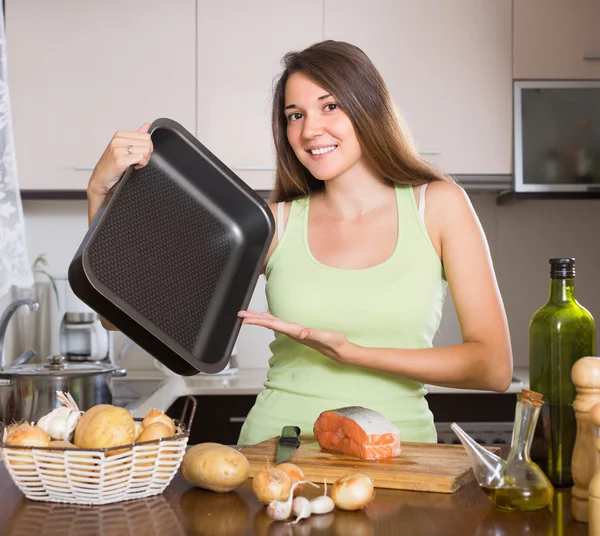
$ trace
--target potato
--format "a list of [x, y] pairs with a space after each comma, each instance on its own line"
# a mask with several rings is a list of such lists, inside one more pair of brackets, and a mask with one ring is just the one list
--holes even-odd
[[198, 444], [197, 444], [187, 450], [191, 450], [193, 449], [196, 454], [197, 454], [206, 450], [214, 448], [226, 446], [224, 445], [219, 443], [211, 442], [206, 442]]
[[[75, 429], [74, 442], [77, 447], [84, 448], [107, 448], [134, 443], [135, 438], [135, 426], [133, 418], [129, 412], [125, 409], [106, 404], [101, 404], [93, 407], [84, 413], [79, 420]], [[129, 449], [121, 449], [106, 453], [111, 456], [125, 452]]]
[[227, 492], [233, 490], [248, 478], [250, 466], [247, 459], [242, 453], [230, 447], [222, 445], [217, 446], [209, 444], [200, 444], [190, 448], [184, 456], [181, 467], [182, 476], [190, 483], [195, 486], [217, 492]]
[[[167, 425], [158, 421], [147, 426], [137, 438], [136, 443], [152, 441], [158, 445], [159, 440], [166, 437], [170, 437], [172, 434], [171, 428]], [[138, 456], [135, 465], [136, 467], [152, 466], [156, 458], [156, 454], [143, 454], [145, 455]]]

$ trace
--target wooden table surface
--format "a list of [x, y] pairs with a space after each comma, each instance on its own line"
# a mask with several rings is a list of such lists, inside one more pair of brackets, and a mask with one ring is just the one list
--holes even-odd
[[[251, 492], [251, 479], [231, 493], [218, 494], [191, 487], [179, 474], [162, 495], [104, 506], [81, 506], [39, 502], [26, 499], [11, 480], [4, 467], [0, 463], [0, 536], [15, 536], [78, 535], [85, 536], [157, 535], [236, 536], [248, 535], [271, 536], [393, 536], [397, 535], [416, 536], [501, 536], [532, 535], [573, 536], [586, 535], [588, 526], [572, 520], [570, 514], [570, 489], [557, 490], [552, 509], [529, 513], [504, 512], [494, 507], [474, 481], [453, 494], [417, 492], [377, 489], [375, 499], [364, 511], [348, 512], [337, 510], [330, 514], [312, 517], [292, 527], [282, 522], [272, 522], [266, 515], [265, 510]], [[305, 496], [320, 494], [309, 487]]]

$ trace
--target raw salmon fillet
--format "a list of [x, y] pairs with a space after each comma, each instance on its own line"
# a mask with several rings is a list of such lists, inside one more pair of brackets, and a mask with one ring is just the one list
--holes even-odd
[[320, 447], [330, 451], [346, 454], [367, 460], [383, 460], [399, 456], [401, 451], [400, 431], [382, 415], [372, 410], [356, 406], [325, 411], [320, 414], [314, 425], [314, 434]]

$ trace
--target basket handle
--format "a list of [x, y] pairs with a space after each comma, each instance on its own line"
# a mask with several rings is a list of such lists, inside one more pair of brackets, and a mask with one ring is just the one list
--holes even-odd
[[[191, 430], [192, 424], [194, 419], [197, 406], [197, 401], [194, 396], [188, 395], [186, 398], [180, 419], [180, 422], [185, 424], [188, 434]], [[185, 420], [186, 416], [188, 412], [189, 407], [189, 414], [188, 421]]]

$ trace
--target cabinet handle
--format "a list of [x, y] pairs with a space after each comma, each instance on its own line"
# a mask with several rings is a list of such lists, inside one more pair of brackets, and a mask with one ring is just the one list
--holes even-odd
[[245, 166], [241, 165], [243, 166], [236, 166], [235, 165], [234, 170], [243, 171], [274, 171], [276, 167], [270, 166]]
[[419, 151], [419, 154], [422, 155], [441, 155], [442, 153], [441, 151], [437, 150], [422, 150], [424, 151]]
[[229, 417], [229, 422], [232, 423], [243, 423], [246, 421], [246, 417]]
[[73, 170], [78, 171], [92, 171], [94, 170], [94, 166], [73, 166]]
[[600, 61], [600, 54], [592, 54], [588, 55], [584, 55], [583, 57], [584, 61]]

